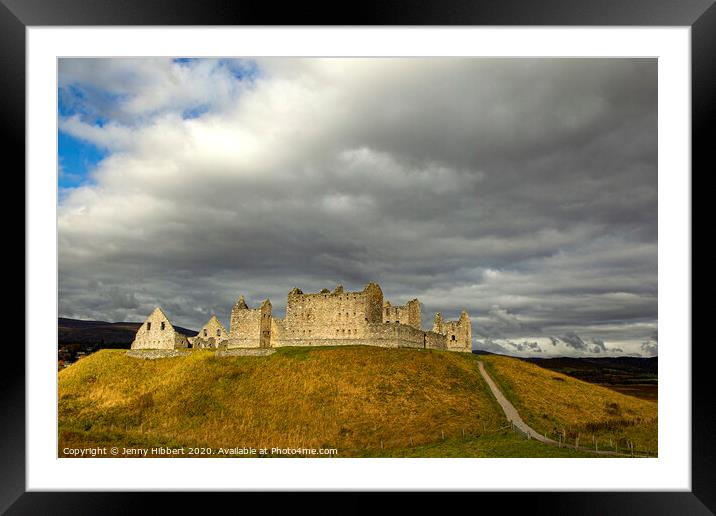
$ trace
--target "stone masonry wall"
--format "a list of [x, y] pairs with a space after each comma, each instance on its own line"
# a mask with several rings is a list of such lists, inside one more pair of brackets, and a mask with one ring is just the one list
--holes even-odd
[[392, 306], [389, 302], [385, 302], [382, 312], [382, 320], [386, 323], [398, 323], [407, 325], [420, 330], [422, 322], [421, 319], [421, 309], [418, 299], [414, 299], [402, 306]]
[[291, 332], [286, 332], [285, 321], [274, 319], [272, 333], [272, 347], [295, 346], [325, 346], [362, 345], [384, 347], [404, 347], [438, 349], [446, 349], [446, 341], [445, 336], [431, 332], [426, 332], [406, 325], [393, 323], [367, 323], [358, 336], [350, 338], [320, 337], [301, 334], [298, 338], [292, 336]]
[[188, 338], [189, 344], [194, 348], [217, 348], [222, 346], [229, 337], [230, 336], [216, 316], [212, 316], [207, 322], [199, 331], [197, 336]]
[[425, 332], [426, 348], [429, 349], [447, 349], [447, 340], [445, 335], [440, 334], [430, 331]]
[[266, 299], [259, 308], [250, 309], [242, 295], [231, 311], [229, 333], [213, 315], [196, 336], [190, 339], [176, 332], [160, 309], [156, 308], [138, 331], [131, 349], [179, 349], [188, 347], [189, 343], [198, 348], [256, 348], [263, 349], [286, 346], [316, 346], [361, 345], [388, 347], [409, 347], [425, 349], [445, 349], [471, 352], [471, 322], [465, 310], [458, 321], [443, 321], [441, 314], [436, 314], [432, 332], [421, 329], [421, 310], [419, 301], [415, 298], [402, 306], [393, 307], [389, 302], [384, 303], [382, 290], [376, 283], [368, 283], [362, 291], [346, 292], [340, 284], [333, 292], [324, 289], [317, 293], [305, 294], [296, 287], [289, 292], [285, 319], [273, 318], [271, 303]]
[[294, 289], [289, 293], [285, 320], [275, 328], [278, 333], [272, 341], [272, 345], [276, 345], [275, 341], [303, 341], [307, 342], [331, 340], [350, 340], [370, 338], [369, 326], [377, 322], [381, 322], [382, 292], [376, 284], [370, 284], [361, 292], [346, 292], [340, 284], [332, 293], [326, 289], [314, 294], [305, 294], [298, 289]]
[[471, 330], [471, 323], [467, 312], [463, 311], [458, 321], [447, 321], [443, 323], [443, 331], [447, 338], [447, 350], [456, 351], [471, 352], [472, 347]]
[[188, 347], [188, 341], [186, 337], [175, 330], [167, 317], [160, 308], [155, 308], [138, 330], [132, 343], [131, 349], [182, 349]]
[[270, 341], [271, 319], [272, 309], [271, 304], [268, 300], [264, 301], [261, 307], [256, 309], [250, 309], [246, 304], [242, 295], [232, 310], [231, 316], [229, 338], [226, 343], [228, 348], [249, 348], [270, 347]]

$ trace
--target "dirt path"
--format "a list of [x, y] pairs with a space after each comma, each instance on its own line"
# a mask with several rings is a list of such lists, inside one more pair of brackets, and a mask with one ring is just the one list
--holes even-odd
[[[478, 365], [480, 373], [487, 383], [490, 389], [503, 410], [508, 420], [524, 434], [528, 435], [530, 438], [549, 445], [558, 445], [561, 447], [574, 448], [576, 446], [564, 443], [560, 443], [543, 435], [538, 433], [524, 422], [516, 409], [504, 395], [485, 369], [483, 361], [478, 361]], [[578, 451], [584, 451], [601, 455], [609, 455], [625, 457], [630, 456], [629, 454], [619, 453], [607, 450], [595, 450], [587, 448], [579, 447]]]
[[483, 364], [480, 360], [478, 364], [480, 372], [487, 383], [496, 399], [502, 408], [508, 420], [516, 427], [531, 438], [547, 444], [557, 445], [559, 443], [540, 434], [533, 429], [524, 422], [515, 408], [506, 398], [490, 376], [486, 371]]

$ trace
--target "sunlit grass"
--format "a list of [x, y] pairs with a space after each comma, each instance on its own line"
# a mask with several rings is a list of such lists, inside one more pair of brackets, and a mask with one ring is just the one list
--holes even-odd
[[[87, 446], [253, 448], [337, 448], [338, 456], [549, 457], [582, 457], [586, 453], [525, 440], [505, 430], [506, 419], [478, 372], [477, 356], [443, 351], [362, 347], [325, 347], [317, 348], [280, 348], [274, 355], [257, 357], [215, 357], [212, 351], [196, 350], [184, 357], [149, 360], [126, 357], [124, 350], [102, 350], [59, 372], [59, 448]], [[579, 434], [581, 446], [591, 447], [593, 433], [600, 449], [618, 446], [622, 452], [630, 439], [638, 450], [656, 450], [656, 403], [640, 400], [508, 357], [482, 357], [489, 372], [531, 427], [554, 438], [563, 431], [571, 445]]]
[[506, 421], [479, 374], [474, 356], [442, 351], [359, 347], [333, 348], [281, 348], [273, 355], [262, 357], [214, 357], [212, 351], [193, 351], [189, 356], [156, 360], [143, 360], [125, 356], [123, 350], [103, 350], [77, 362], [59, 373], [59, 413], [60, 447], [85, 445], [116, 446], [137, 443], [219, 447], [335, 447], [344, 455], [361, 455], [366, 450], [415, 446], [457, 436], [473, 436], [497, 431]]
[[619, 393], [607, 388], [584, 382], [563, 374], [547, 370], [526, 362], [508, 357], [491, 355], [481, 357], [488, 371], [506, 396], [513, 404], [525, 421], [537, 431], [555, 439], [562, 433], [571, 445], [579, 438], [579, 446], [593, 448], [606, 449], [625, 451], [629, 442], [633, 443], [634, 450], [655, 454], [657, 450], [658, 408], [657, 402], [640, 399]]

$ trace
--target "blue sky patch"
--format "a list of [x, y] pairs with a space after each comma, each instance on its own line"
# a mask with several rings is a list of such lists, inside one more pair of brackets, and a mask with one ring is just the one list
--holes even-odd
[[232, 59], [230, 60], [221, 60], [220, 63], [228, 68], [234, 77], [238, 80], [251, 82], [260, 76], [260, 69], [255, 61], [246, 59]]
[[182, 113], [182, 119], [192, 119], [200, 117], [203, 114], [209, 111], [210, 107], [207, 103], [202, 105], [186, 109]]
[[[60, 119], [72, 117], [78, 117], [83, 123], [98, 127], [102, 127], [111, 122], [125, 126], [139, 124], [147, 120], [141, 116], [133, 118], [122, 111], [122, 104], [133, 96], [128, 93], [117, 93], [86, 82], [78, 83], [65, 82], [61, 81], [58, 90], [58, 115]], [[58, 135], [58, 162], [59, 166], [58, 185], [64, 192], [91, 182], [90, 175], [100, 161], [108, 156], [109, 151], [59, 130]], [[254, 60], [238, 58], [239, 59], [219, 59], [215, 66], [221, 69], [222, 74], [230, 73], [235, 80], [251, 83], [262, 74], [257, 64]], [[199, 118], [212, 109], [211, 96], [207, 95], [207, 99], [199, 99], [181, 109], [181, 115], [184, 120]], [[184, 58], [172, 59], [176, 65], [184, 67], [194, 67], [202, 58]], [[147, 113], [150, 119], [153, 113]]]
[[90, 173], [103, 158], [108, 154], [95, 146], [60, 131], [58, 131], [58, 155], [59, 163], [58, 186], [61, 188], [74, 188], [83, 185], [90, 181]]

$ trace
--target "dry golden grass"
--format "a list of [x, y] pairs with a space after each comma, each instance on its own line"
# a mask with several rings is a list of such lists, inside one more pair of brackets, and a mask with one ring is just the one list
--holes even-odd
[[193, 351], [190, 356], [147, 361], [126, 356], [124, 350], [104, 350], [85, 358], [59, 373], [59, 447], [88, 445], [117, 446], [138, 444], [222, 447], [337, 447], [341, 456], [364, 454], [366, 449], [401, 447], [423, 444], [450, 437], [494, 432], [506, 421], [479, 374], [473, 355], [427, 350], [339, 347], [335, 348], [284, 348], [268, 357], [214, 357], [211, 351]]
[[580, 446], [593, 447], [593, 438], [601, 449], [613, 449], [615, 445], [623, 452], [629, 439], [637, 450], [655, 453], [657, 449], [657, 402], [640, 399], [619, 393], [607, 388], [588, 383], [563, 374], [551, 371], [515, 358], [493, 355], [481, 357], [489, 373], [528, 424], [541, 433], [546, 433], [555, 439], [563, 431], [571, 445], [579, 435]]

